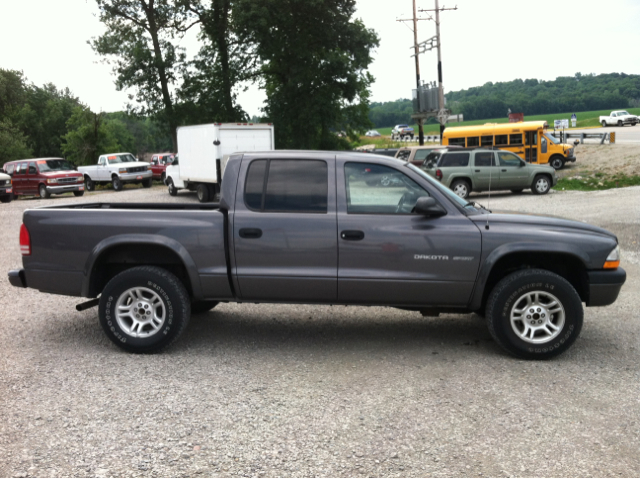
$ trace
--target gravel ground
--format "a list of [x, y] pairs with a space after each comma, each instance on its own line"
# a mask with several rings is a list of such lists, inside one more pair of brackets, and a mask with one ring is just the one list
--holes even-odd
[[[637, 476], [640, 468], [640, 315], [631, 300], [638, 300], [640, 257], [640, 187], [598, 192], [555, 192], [543, 197], [497, 193], [472, 197], [493, 209], [519, 210], [570, 217], [607, 228], [619, 235], [628, 279], [617, 302], [608, 308], [586, 308], [583, 335], [567, 353], [549, 362], [528, 362], [509, 357], [492, 341], [483, 322], [475, 315], [422, 318], [419, 314], [386, 308], [222, 304], [211, 312], [196, 316], [179, 342], [163, 354], [147, 356], [122, 353], [104, 335], [98, 324], [96, 309], [76, 313], [74, 306], [80, 300], [12, 288], [4, 275], [0, 282], [0, 455], [0, 476], [26, 477], [191, 476], [585, 476]], [[21, 265], [17, 234], [24, 208], [69, 202], [110, 201], [196, 202], [192, 193], [171, 198], [163, 187], [156, 188], [93, 193], [81, 198], [24, 199], [0, 206], [2, 223], [0, 273]]]

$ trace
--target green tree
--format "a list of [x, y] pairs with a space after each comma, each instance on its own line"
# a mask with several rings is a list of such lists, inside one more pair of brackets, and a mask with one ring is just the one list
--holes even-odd
[[[73, 113], [67, 124], [69, 131], [63, 137], [62, 150], [67, 159], [78, 165], [93, 164], [100, 154], [119, 151], [122, 149], [117, 137], [118, 126], [110, 126], [105, 114], [92, 112], [88, 107], [77, 107]], [[117, 121], [121, 124], [118, 120], [111, 120], [111, 122]]]
[[96, 0], [100, 11], [100, 20], [107, 26], [107, 32], [90, 43], [97, 53], [106, 57], [113, 66], [117, 89], [132, 88], [136, 91], [135, 98], [140, 106], [135, 110], [139, 113], [154, 116], [167, 125], [173, 142], [173, 151], [177, 151], [176, 128], [179, 123], [175, 110], [175, 96], [171, 89], [178, 84], [186, 58], [183, 50], [173, 44], [184, 19], [174, 0]]
[[360, 20], [354, 20], [355, 0], [262, 0], [258, 2], [250, 0], [236, 0], [233, 5], [237, 24], [242, 35], [253, 45], [261, 63], [261, 84], [267, 95], [265, 114], [275, 125], [276, 143], [279, 148], [328, 149], [344, 147], [334, 132], [343, 130], [349, 133], [363, 130], [371, 125], [368, 117], [369, 87], [373, 80], [367, 69], [372, 60], [371, 51], [378, 43], [378, 38], [374, 31], [366, 28]]
[[15, 126], [9, 119], [0, 120], [0, 166], [1, 166], [8, 161], [32, 157], [32, 151], [27, 144], [27, 139], [17, 126]]

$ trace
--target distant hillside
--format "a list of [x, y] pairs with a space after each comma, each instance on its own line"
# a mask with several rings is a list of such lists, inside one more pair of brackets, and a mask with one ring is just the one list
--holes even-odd
[[[525, 116], [567, 112], [628, 108], [640, 106], [640, 75], [614, 73], [597, 75], [576, 73], [573, 77], [559, 77], [552, 81], [540, 81], [536, 79], [517, 79], [510, 82], [487, 83], [483, 86], [446, 93], [447, 106], [454, 113], [462, 113], [465, 120], [475, 120], [506, 117], [509, 109], [513, 112], [523, 112]], [[411, 100], [400, 99], [393, 102], [371, 103], [369, 117], [376, 127], [386, 127], [401, 123], [413, 123], [410, 117], [412, 110]]]

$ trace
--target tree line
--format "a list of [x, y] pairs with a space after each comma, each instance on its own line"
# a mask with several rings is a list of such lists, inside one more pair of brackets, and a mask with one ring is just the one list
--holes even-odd
[[[113, 69], [116, 89], [132, 91], [126, 113], [94, 113], [67, 89], [59, 90], [51, 83], [41, 87], [28, 83], [21, 72], [0, 70], [0, 164], [19, 157], [64, 156], [78, 164], [93, 163], [98, 155], [107, 151], [122, 150], [139, 154], [150, 151], [177, 150], [176, 128], [181, 125], [221, 122], [263, 121], [274, 123], [277, 148], [324, 149], [346, 149], [350, 142], [334, 133], [345, 130], [352, 138], [371, 126], [368, 116], [371, 52], [378, 44], [377, 34], [355, 18], [355, 0], [150, 0], [98, 0], [99, 19], [107, 27], [104, 34], [89, 41], [92, 47]], [[238, 101], [238, 93], [252, 82], [266, 92], [266, 101], [259, 118], [250, 118]], [[179, 42], [192, 28], [198, 31], [199, 51], [190, 58]]]
[[[613, 73], [596, 75], [576, 73], [573, 77], [559, 77], [551, 81], [543, 81], [535, 79], [518, 79], [508, 82], [487, 83], [482, 86], [446, 93], [447, 106], [454, 114], [462, 113], [465, 120], [477, 120], [507, 117], [509, 111], [532, 115], [612, 109], [621, 109], [640, 106], [640, 75], [620, 73]], [[392, 102], [372, 103], [370, 108], [369, 117], [376, 127], [387, 127], [402, 123], [411, 123], [412, 103], [407, 99], [400, 99]]]

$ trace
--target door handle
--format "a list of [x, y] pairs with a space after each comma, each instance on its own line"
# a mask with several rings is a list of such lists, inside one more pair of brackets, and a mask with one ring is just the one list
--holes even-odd
[[502, 169], [501, 172], [507, 172], [507, 169]]
[[241, 228], [239, 231], [239, 235], [241, 238], [252, 239], [257, 239], [261, 237], [262, 235], [262, 230], [257, 228]]
[[357, 230], [343, 230], [340, 235], [342, 239], [347, 240], [356, 241], [361, 240], [365, 237], [364, 232]]
[[480, 170], [478, 169], [476, 169], [475, 172], [480, 172]]

